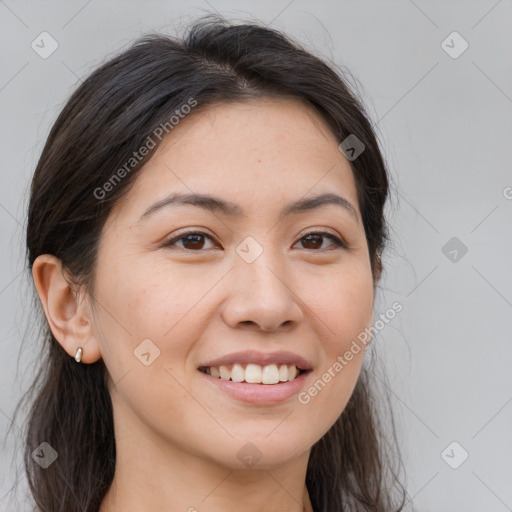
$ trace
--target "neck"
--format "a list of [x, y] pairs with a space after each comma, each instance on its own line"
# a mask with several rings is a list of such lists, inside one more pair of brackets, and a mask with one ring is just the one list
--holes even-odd
[[131, 512], [180, 510], [191, 512], [207, 511], [212, 512], [239, 512], [242, 502], [244, 512], [259, 512], [263, 510], [270, 512], [313, 512], [307, 489], [304, 485], [301, 493], [287, 487], [281, 483], [277, 483], [276, 471], [268, 472], [266, 478], [254, 479], [248, 486], [245, 478], [240, 479], [237, 473], [228, 471], [225, 475], [218, 474], [216, 483], [210, 482], [210, 488], [206, 488], [204, 479], [200, 482], [196, 482], [195, 488], [182, 488], [183, 480], [177, 486], [153, 482], [149, 488], [146, 479], [137, 478], [134, 474], [128, 482], [127, 475], [117, 474], [102, 503], [99, 512]]
[[245, 468], [233, 467], [218, 458], [209, 457], [182, 442], [174, 443], [163, 439], [139, 423], [133, 422], [130, 429], [116, 430], [116, 465], [114, 479], [101, 505], [99, 512], [136, 512], [180, 510], [190, 512], [239, 512], [242, 504], [243, 512], [313, 512], [305, 482], [309, 451], [283, 463], [262, 468]]

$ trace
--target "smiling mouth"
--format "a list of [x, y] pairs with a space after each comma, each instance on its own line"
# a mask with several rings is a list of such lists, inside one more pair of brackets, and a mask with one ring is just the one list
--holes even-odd
[[198, 370], [214, 378], [220, 379], [237, 383], [243, 383], [267, 385], [281, 384], [292, 381], [312, 370], [304, 370], [299, 368], [294, 365], [278, 364], [273, 364], [262, 366], [250, 363], [245, 365], [239, 364], [227, 365], [223, 365], [219, 367], [212, 367], [200, 366]]

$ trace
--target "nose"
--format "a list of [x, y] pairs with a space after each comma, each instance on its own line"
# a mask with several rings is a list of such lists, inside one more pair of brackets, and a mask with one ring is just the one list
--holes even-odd
[[290, 330], [301, 321], [303, 313], [302, 304], [288, 272], [264, 251], [254, 262], [248, 263], [241, 258], [235, 258], [234, 267], [230, 273], [230, 279], [228, 296], [223, 305], [222, 315], [225, 323], [234, 329], [247, 328], [265, 331]]

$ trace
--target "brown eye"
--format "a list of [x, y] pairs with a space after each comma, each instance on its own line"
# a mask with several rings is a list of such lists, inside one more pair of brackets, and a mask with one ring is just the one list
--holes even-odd
[[345, 244], [339, 239], [335, 236], [329, 233], [323, 232], [316, 232], [310, 233], [301, 238], [301, 240], [305, 248], [309, 250], [317, 250], [322, 249], [323, 241], [326, 238], [331, 239], [335, 247], [345, 247]]
[[164, 243], [162, 246], [172, 248], [176, 247], [177, 242], [182, 242], [182, 246], [177, 248], [182, 248], [186, 250], [195, 251], [200, 251], [204, 249], [205, 243], [205, 239], [213, 240], [210, 236], [205, 233], [201, 232], [197, 232], [193, 232], [183, 233], [176, 237]]
[[[214, 241], [212, 237], [203, 232], [191, 231], [192, 232], [183, 233], [164, 243], [163, 247], [174, 249], [182, 249], [186, 251], [199, 252], [213, 248], [211, 247], [205, 247], [206, 240]], [[338, 247], [347, 247], [342, 241], [331, 233], [323, 232], [313, 232], [305, 235], [298, 241], [303, 244], [303, 248], [313, 251], [318, 251], [325, 250], [328, 248], [322, 247], [326, 238], [332, 241], [331, 246]], [[181, 242], [181, 246], [177, 244]]]

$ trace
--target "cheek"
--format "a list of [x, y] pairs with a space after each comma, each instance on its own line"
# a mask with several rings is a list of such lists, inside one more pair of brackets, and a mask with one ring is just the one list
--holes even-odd
[[304, 287], [301, 298], [311, 309], [311, 315], [315, 319], [316, 333], [323, 349], [319, 367], [303, 392], [298, 398], [308, 417], [319, 417], [318, 426], [323, 428], [322, 432], [315, 432], [319, 437], [329, 429], [343, 411], [353, 391], [360, 373], [365, 351], [365, 346], [359, 337], [371, 323], [373, 316], [373, 299], [374, 295], [373, 284], [370, 268], [364, 265], [354, 265], [336, 273], [331, 272], [325, 280], [319, 279], [317, 287]]
[[122, 403], [129, 404], [129, 408], [150, 422], [155, 410], [168, 412], [162, 414], [161, 421], [167, 426], [173, 422], [177, 429], [182, 420], [184, 404], [197, 415], [197, 405], [184, 389], [184, 376], [189, 370], [189, 354], [195, 340], [199, 339], [209, 321], [208, 316], [206, 295], [220, 278], [210, 272], [202, 276], [187, 279], [181, 269], [166, 268], [166, 276], [157, 265], [150, 268], [146, 265], [134, 269], [125, 263], [108, 272], [103, 272], [100, 276], [98, 289], [100, 340], [103, 359]]
[[125, 265], [105, 274], [98, 292], [102, 306], [99, 313], [103, 359], [111, 377], [110, 388], [114, 409], [123, 418], [119, 421], [126, 424], [142, 422], [163, 436], [180, 436], [191, 418], [204, 417], [204, 411], [187, 391], [189, 386], [184, 377], [185, 365], [192, 342], [200, 336], [202, 322], [199, 316], [201, 299], [213, 283], [208, 282], [201, 286], [188, 287], [176, 276], [166, 278], [156, 269], [130, 269]]
[[186, 323], [188, 329], [197, 325], [189, 320], [197, 313], [197, 306], [208, 290], [215, 283], [216, 277], [211, 275], [203, 280], [187, 281], [180, 270], [167, 268], [164, 270], [154, 266], [148, 269], [148, 265], [132, 268], [125, 262], [98, 279], [100, 286], [98, 296], [102, 306], [102, 324], [109, 330], [108, 342], [120, 345], [128, 336], [132, 350], [143, 340], [149, 338], [163, 351], [165, 347], [164, 340], [174, 339]]
[[369, 265], [353, 265], [336, 272], [330, 272], [318, 281], [318, 286], [304, 287], [301, 298], [311, 309], [317, 320], [314, 325], [321, 330], [317, 334], [323, 345], [325, 353], [329, 358], [328, 364], [332, 364], [337, 356], [344, 353], [355, 339], [369, 326], [372, 320], [374, 295], [373, 282]]

